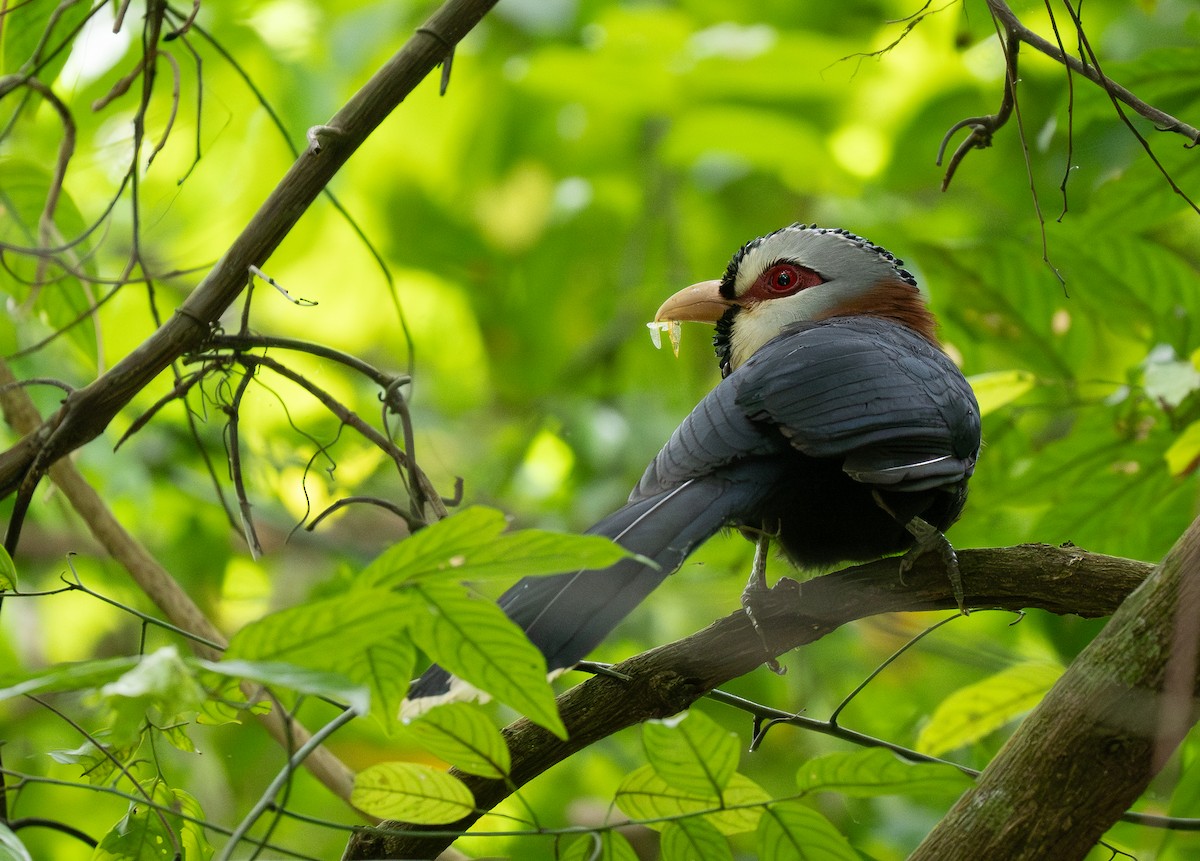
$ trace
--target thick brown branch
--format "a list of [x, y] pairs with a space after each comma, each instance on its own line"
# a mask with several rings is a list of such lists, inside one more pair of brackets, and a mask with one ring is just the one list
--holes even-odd
[[9, 496], [25, 482], [36, 481], [50, 464], [101, 434], [121, 408], [180, 355], [199, 346], [208, 335], [211, 326], [246, 286], [250, 265], [262, 265], [343, 164], [378, 125], [446, 55], [446, 46], [456, 44], [483, 16], [497, 0], [448, 0], [382, 69], [377, 72], [329, 122], [319, 150], [310, 148], [296, 161], [216, 266], [172, 317], [146, 341], [92, 383], [69, 396], [61, 409], [0, 457], [0, 495]]
[[[489, 810], [516, 788], [593, 743], [627, 727], [680, 712], [713, 689], [758, 667], [766, 659], [761, 638], [740, 609], [692, 636], [629, 659], [613, 668], [629, 680], [599, 675], [564, 693], [557, 702], [570, 735], [566, 742], [524, 720], [505, 729], [514, 762], [508, 782], [457, 774], [473, 790], [479, 812]], [[1034, 608], [1093, 617], [1109, 614], [1148, 575], [1152, 565], [1093, 554], [1078, 549], [1028, 545], [1011, 548], [960, 551], [958, 560], [971, 607]], [[885, 612], [951, 609], [955, 604], [948, 578], [932, 554], [919, 560], [906, 585], [899, 581], [895, 558], [851, 568], [800, 584], [782, 580], [755, 613], [775, 656], [813, 641], [849, 622]], [[415, 826], [394, 823], [394, 830], [363, 830], [354, 836], [344, 858], [433, 858], [451, 842], [450, 838], [426, 836]], [[476, 814], [448, 828], [465, 830], [478, 818]]]
[[1200, 610], [1200, 523], [1197, 519], [1141, 587], [1124, 603], [1098, 637], [1085, 649], [983, 773], [981, 780], [962, 797], [910, 858], [939, 860], [1032, 858], [1081, 859], [1139, 795], [1196, 719], [1196, 697], [1200, 690], [1196, 659], [1200, 645], [1196, 622]]

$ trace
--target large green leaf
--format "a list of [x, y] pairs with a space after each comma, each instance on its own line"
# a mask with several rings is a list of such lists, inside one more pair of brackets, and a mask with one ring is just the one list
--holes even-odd
[[309, 669], [289, 663], [235, 659], [230, 659], [217, 662], [200, 662], [205, 670], [236, 679], [245, 679], [269, 686], [279, 687], [294, 691], [328, 698], [356, 707], [360, 714], [366, 714], [370, 703], [369, 689], [362, 684], [355, 684], [340, 673]]
[[570, 843], [566, 850], [560, 857], [560, 861], [637, 861], [640, 857], [628, 840], [618, 832], [609, 830], [602, 832], [586, 835]]
[[558, 714], [552, 690], [546, 680], [547, 670], [544, 657], [494, 602], [465, 593], [457, 584], [428, 583], [411, 589], [424, 600], [427, 612], [417, 613], [411, 625], [415, 643], [439, 664], [454, 675], [521, 712], [540, 725], [565, 738], [566, 731]]
[[661, 721], [650, 721], [642, 726], [643, 744], [648, 761], [661, 778], [676, 789], [701, 795], [718, 797], [736, 771], [739, 757], [739, 741], [736, 734], [723, 729], [704, 713], [694, 709], [679, 716]]
[[262, 662], [285, 662], [320, 670], [337, 671], [360, 658], [366, 649], [392, 639], [409, 625], [414, 617], [422, 613], [421, 605], [411, 594], [385, 589], [364, 589], [305, 603], [273, 613], [245, 626], [233, 636], [225, 653], [225, 658]]
[[1007, 668], [987, 678], [957, 690], [941, 702], [919, 734], [916, 746], [921, 752], [936, 756], [979, 740], [1034, 707], [1061, 675], [1063, 668], [1051, 664], [1031, 662]]
[[727, 839], [712, 823], [701, 817], [679, 819], [669, 823], [662, 829], [660, 845], [663, 861], [733, 861], [733, 852]]
[[[86, 366], [94, 367], [99, 357], [96, 320], [78, 320], [101, 298], [96, 287], [72, 273], [96, 275], [88, 240], [63, 253], [68, 270], [49, 262], [47, 255], [6, 253], [6, 265], [16, 277], [0, 279], [0, 295], [7, 293], [12, 299], [3, 320], [24, 324], [22, 334], [32, 333], [43, 336], [72, 324], [66, 339], [78, 348]], [[0, 204], [6, 216], [0, 220], [0, 240], [23, 249], [61, 246], [78, 240], [87, 227], [67, 188], [61, 192], [54, 210], [53, 228], [48, 235], [42, 229], [45, 205], [54, 182], [53, 174], [42, 165], [9, 157], [0, 157]], [[9, 333], [1, 331], [0, 347], [9, 342]], [[5, 32], [13, 16], [5, 16]], [[72, 4], [77, 9], [85, 4]]]
[[474, 807], [474, 799], [469, 789], [460, 781], [447, 773], [422, 764], [405, 762], [390, 762], [369, 766], [356, 776], [350, 802], [357, 808], [374, 816], [406, 822], [435, 825], [451, 823], [471, 813]]
[[[0, 33], [0, 71], [6, 75], [20, 70], [36, 73], [36, 77], [48, 84], [52, 84], [72, 51], [59, 49], [88, 16], [91, 11], [90, 4], [81, 2], [63, 4], [55, 0], [28, 0], [21, 8], [22, 15], [5, 15], [5, 25]], [[40, 57], [33, 56], [40, 46]]]
[[139, 657], [119, 657], [61, 664], [37, 672], [0, 678], [0, 700], [33, 694], [92, 689], [116, 679], [139, 663]]
[[795, 802], [785, 802], [769, 805], [758, 824], [757, 839], [758, 858], [776, 861], [861, 861], [847, 840], [827, 819], [815, 810]]
[[419, 743], [429, 751], [464, 772], [492, 778], [502, 778], [507, 775], [511, 764], [509, 749], [501, 733], [475, 704], [463, 702], [444, 704], [434, 708], [408, 724], [408, 730]]
[[405, 630], [379, 642], [368, 646], [352, 659], [338, 665], [336, 670], [355, 683], [366, 686], [370, 693], [371, 713], [389, 735], [394, 735], [398, 731], [401, 706], [412, 678], [416, 661], [416, 650], [408, 631]]
[[8, 551], [0, 546], [0, 591], [7, 591], [16, 589], [17, 583], [17, 574], [15, 565]]
[[627, 775], [617, 790], [615, 802], [620, 809], [633, 819], [644, 821], [652, 827], [662, 828], [665, 820], [700, 814], [722, 834], [729, 835], [753, 830], [757, 825], [765, 805], [772, 799], [759, 785], [744, 775], [734, 774], [721, 794], [696, 793], [680, 790], [663, 780], [650, 765], [639, 768]]
[[871, 748], [847, 753], [832, 753], [806, 761], [797, 772], [797, 784], [801, 791], [810, 792], [831, 791], [854, 797], [868, 797], [893, 794], [950, 796], [957, 796], [971, 784], [971, 778], [952, 766], [935, 763], [913, 763], [901, 759], [890, 751], [882, 748]]
[[504, 534], [505, 518], [501, 511], [474, 505], [420, 531], [392, 547], [370, 564], [355, 581], [358, 585], [368, 588], [396, 586], [450, 573], [457, 580], [515, 579], [519, 577], [607, 567], [629, 554], [607, 538], [525, 530]]

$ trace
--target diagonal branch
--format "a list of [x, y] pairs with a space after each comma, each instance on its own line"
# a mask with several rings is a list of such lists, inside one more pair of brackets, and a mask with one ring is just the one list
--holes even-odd
[[[715, 688], [760, 666], [766, 659], [814, 641], [847, 623], [881, 613], [954, 608], [955, 600], [940, 562], [929, 555], [917, 561], [906, 585], [900, 582], [895, 558], [850, 568], [800, 584], [784, 578], [754, 612], [770, 650], [764, 654], [763, 639], [743, 611], [738, 611], [691, 636], [631, 658], [613, 668], [614, 673], [592, 678], [560, 695], [557, 706], [570, 735], [565, 741], [523, 719], [504, 730], [514, 763], [506, 779], [494, 780], [456, 773], [473, 791], [478, 812], [452, 825], [439, 828], [439, 835], [423, 834], [419, 826], [388, 822], [392, 829], [363, 829], [351, 840], [344, 859], [432, 858], [453, 841], [452, 832], [467, 830], [477, 818], [534, 777], [590, 745], [629, 726], [678, 713]], [[1028, 545], [1013, 548], [960, 551], [959, 563], [972, 607], [1030, 608], [1095, 617], [1112, 613], [1153, 567], [1143, 563], [1088, 553], [1077, 548]]]
[[1082, 652], [982, 774], [980, 781], [966, 792], [910, 858], [945, 860], [1032, 858], [1081, 859], [1130, 804], [1137, 799], [1197, 718], [1196, 697], [1200, 687], [1197, 665], [1200, 637], [1195, 620], [1200, 612], [1200, 522], [1196, 520], [1150, 577], [1125, 601], [1102, 632]]
[[142, 344], [95, 381], [71, 394], [60, 409], [0, 456], [0, 497], [20, 491], [5, 541], [10, 552], [15, 549], [24, 512], [32, 491], [51, 464], [98, 436], [129, 401], [182, 354], [199, 346], [208, 337], [211, 327], [246, 286], [250, 265], [261, 267], [330, 180], [369, 135], [446, 55], [446, 45], [455, 45], [490, 9], [497, 0], [447, 0], [389, 61], [347, 103], [324, 128], [319, 147], [311, 147], [299, 157], [215, 267], [170, 319]]
[[1147, 103], [1126, 88], [1106, 76], [1095, 66], [1084, 63], [1026, 27], [1003, 0], [986, 0], [989, 10], [1002, 23], [1006, 30], [1034, 49], [1056, 61], [1101, 87], [1115, 99], [1123, 103], [1140, 115], [1154, 123], [1159, 130], [1179, 134], [1188, 139], [1190, 147], [1200, 143], [1200, 130]]
[[[167, 570], [118, 522], [100, 496], [67, 458], [50, 467], [51, 478], [109, 555], [129, 572], [132, 579], [173, 625], [210, 643], [223, 644], [226, 639]], [[16, 381], [7, 365], [0, 360], [0, 399], [6, 419], [17, 432], [26, 431], [41, 420], [25, 389], [13, 385]], [[305, 761], [306, 767], [336, 796], [348, 802], [353, 780], [350, 770], [325, 748], [318, 748]], [[270, 734], [286, 751], [306, 743], [310, 736], [304, 726], [287, 716], [286, 710], [276, 707], [258, 717]], [[221, 651], [192, 639], [192, 647], [200, 657], [219, 661]], [[260, 693], [259, 687], [248, 683], [242, 689], [252, 698]]]

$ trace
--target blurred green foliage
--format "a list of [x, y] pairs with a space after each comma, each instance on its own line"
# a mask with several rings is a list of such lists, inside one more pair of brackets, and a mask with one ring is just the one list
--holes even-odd
[[[461, 476], [465, 500], [499, 506], [520, 525], [579, 531], [619, 504], [658, 446], [718, 376], [703, 328], [685, 329], [680, 359], [651, 349], [644, 325], [664, 297], [689, 282], [717, 276], [741, 242], [795, 220], [849, 228], [903, 256], [930, 296], [948, 350], [970, 375], [999, 373], [1022, 391], [984, 417], [985, 444], [965, 516], [949, 535], [959, 547], [1069, 541], [1092, 550], [1157, 561], [1196, 514], [1200, 455], [1200, 215], [1162, 176], [1200, 200], [1198, 151], [1125, 111], [1163, 166], [1157, 168], [1102, 91], [1029, 49], [1022, 54], [1018, 112], [987, 150], [969, 153], [945, 193], [935, 155], [947, 128], [999, 106], [1004, 62], [982, 3], [927, 7], [890, 0], [853, 4], [504, 0], [457, 50], [448, 94], [425, 81], [345, 167], [331, 189], [354, 222], [321, 199], [266, 264], [268, 275], [316, 307], [294, 305], [259, 283], [250, 318], [255, 331], [317, 340], [392, 371], [410, 371], [416, 458], [447, 497]], [[82, 385], [137, 346], [204, 276], [284, 172], [308, 128], [324, 122], [430, 13], [429, 2], [207, 1], [186, 36], [164, 44], [139, 156], [130, 148], [140, 77], [126, 93], [92, 109], [139, 62], [143, 8], [135, 3], [115, 36], [109, 4], [74, 38], [87, 5], [65, 6], [51, 41], [67, 43], [38, 73], [72, 113], [77, 140], [52, 223], [40, 223], [64, 131], [58, 113], [37, 93], [17, 87], [0, 99], [1, 292], [0, 345], [18, 375]], [[344, 495], [405, 499], [394, 468], [293, 385], [263, 372], [244, 400], [240, 426], [249, 496], [267, 553], [253, 561], [213, 487], [231, 499], [223, 432], [230, 385], [170, 406], [114, 453], [117, 438], [175, 384], [165, 374], [76, 459], [115, 513], [226, 631], [308, 599], [406, 534], [403, 523], [380, 509], [350, 505], [308, 534], [293, 527]], [[1101, 623], [977, 613], [929, 636], [858, 695], [841, 720], [867, 733], [911, 746], [947, 696], [1015, 665], [1066, 664]], [[1183, 121], [1200, 125], [1200, 5], [1193, 0], [1088, 0], [1083, 21], [1109, 75]], [[84, 594], [4, 601], [0, 658], [14, 668], [151, 651], [172, 637]], [[788, 658], [786, 678], [758, 672], [733, 686], [737, 693], [820, 718], [929, 618], [864, 621]], [[735, 607], [750, 549], [739, 537], [715, 539], [602, 647], [597, 658], [617, 658], [693, 631]], [[283, 754], [255, 729], [229, 725], [196, 728], [197, 753], [158, 751], [170, 784], [192, 794], [210, 821], [233, 826], [281, 766]], [[58, 495], [37, 494], [15, 563], [23, 591], [55, 587], [72, 551], [82, 581], [115, 601], [153, 611]], [[621, 780], [645, 763], [637, 733], [624, 733], [533, 784], [500, 812], [549, 827], [600, 822]], [[862, 854], [901, 859], [945, 810], [945, 802], [821, 795], [817, 805]], [[33, 703], [17, 701], [0, 709], [5, 768], [77, 782], [80, 767], [46, 757], [84, 743], [72, 726]], [[126, 814], [126, 801], [56, 784], [22, 788], [14, 816], [61, 815], [97, 838]], [[787, 796], [802, 762], [847, 745], [780, 727], [739, 768], [769, 792]], [[31, 0], [4, 13], [0, 73], [21, 71], [58, 2]], [[1191, 740], [1143, 799], [1145, 810], [1195, 816], [1200, 774]], [[423, 756], [416, 747], [357, 724], [333, 738], [332, 749], [354, 767]], [[288, 363], [369, 419], [379, 414], [377, 391], [341, 369], [289, 353]], [[1111, 840], [1141, 857], [1198, 858], [1200, 839], [1119, 825]], [[270, 838], [318, 857], [337, 857], [346, 835], [283, 816]], [[291, 811], [356, 822], [306, 774], [296, 775], [286, 804]], [[469, 852], [551, 857], [549, 837], [460, 840]], [[47, 830], [22, 832], [35, 857], [89, 858], [81, 843]], [[59, 244], [100, 223], [65, 255], [69, 270], [11, 248]], [[957, 760], [981, 767], [1005, 736], [999, 731], [953, 752]], [[748, 718], [712, 704], [703, 711], [749, 742]], [[1045, 6], [1022, 2], [1016, 12], [1041, 34], [1051, 34]], [[57, 407], [59, 389], [32, 388], [43, 414]], [[320, 726], [330, 709], [308, 705], [300, 717]], [[102, 310], [42, 343], [102, 298]], [[499, 815], [484, 830], [513, 829]]]

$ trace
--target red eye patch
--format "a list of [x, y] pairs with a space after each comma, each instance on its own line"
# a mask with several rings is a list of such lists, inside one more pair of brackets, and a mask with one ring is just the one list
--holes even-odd
[[768, 299], [793, 295], [801, 290], [823, 283], [821, 276], [815, 271], [794, 263], [779, 262], [770, 266], [762, 273], [751, 288], [743, 295], [747, 298]]

